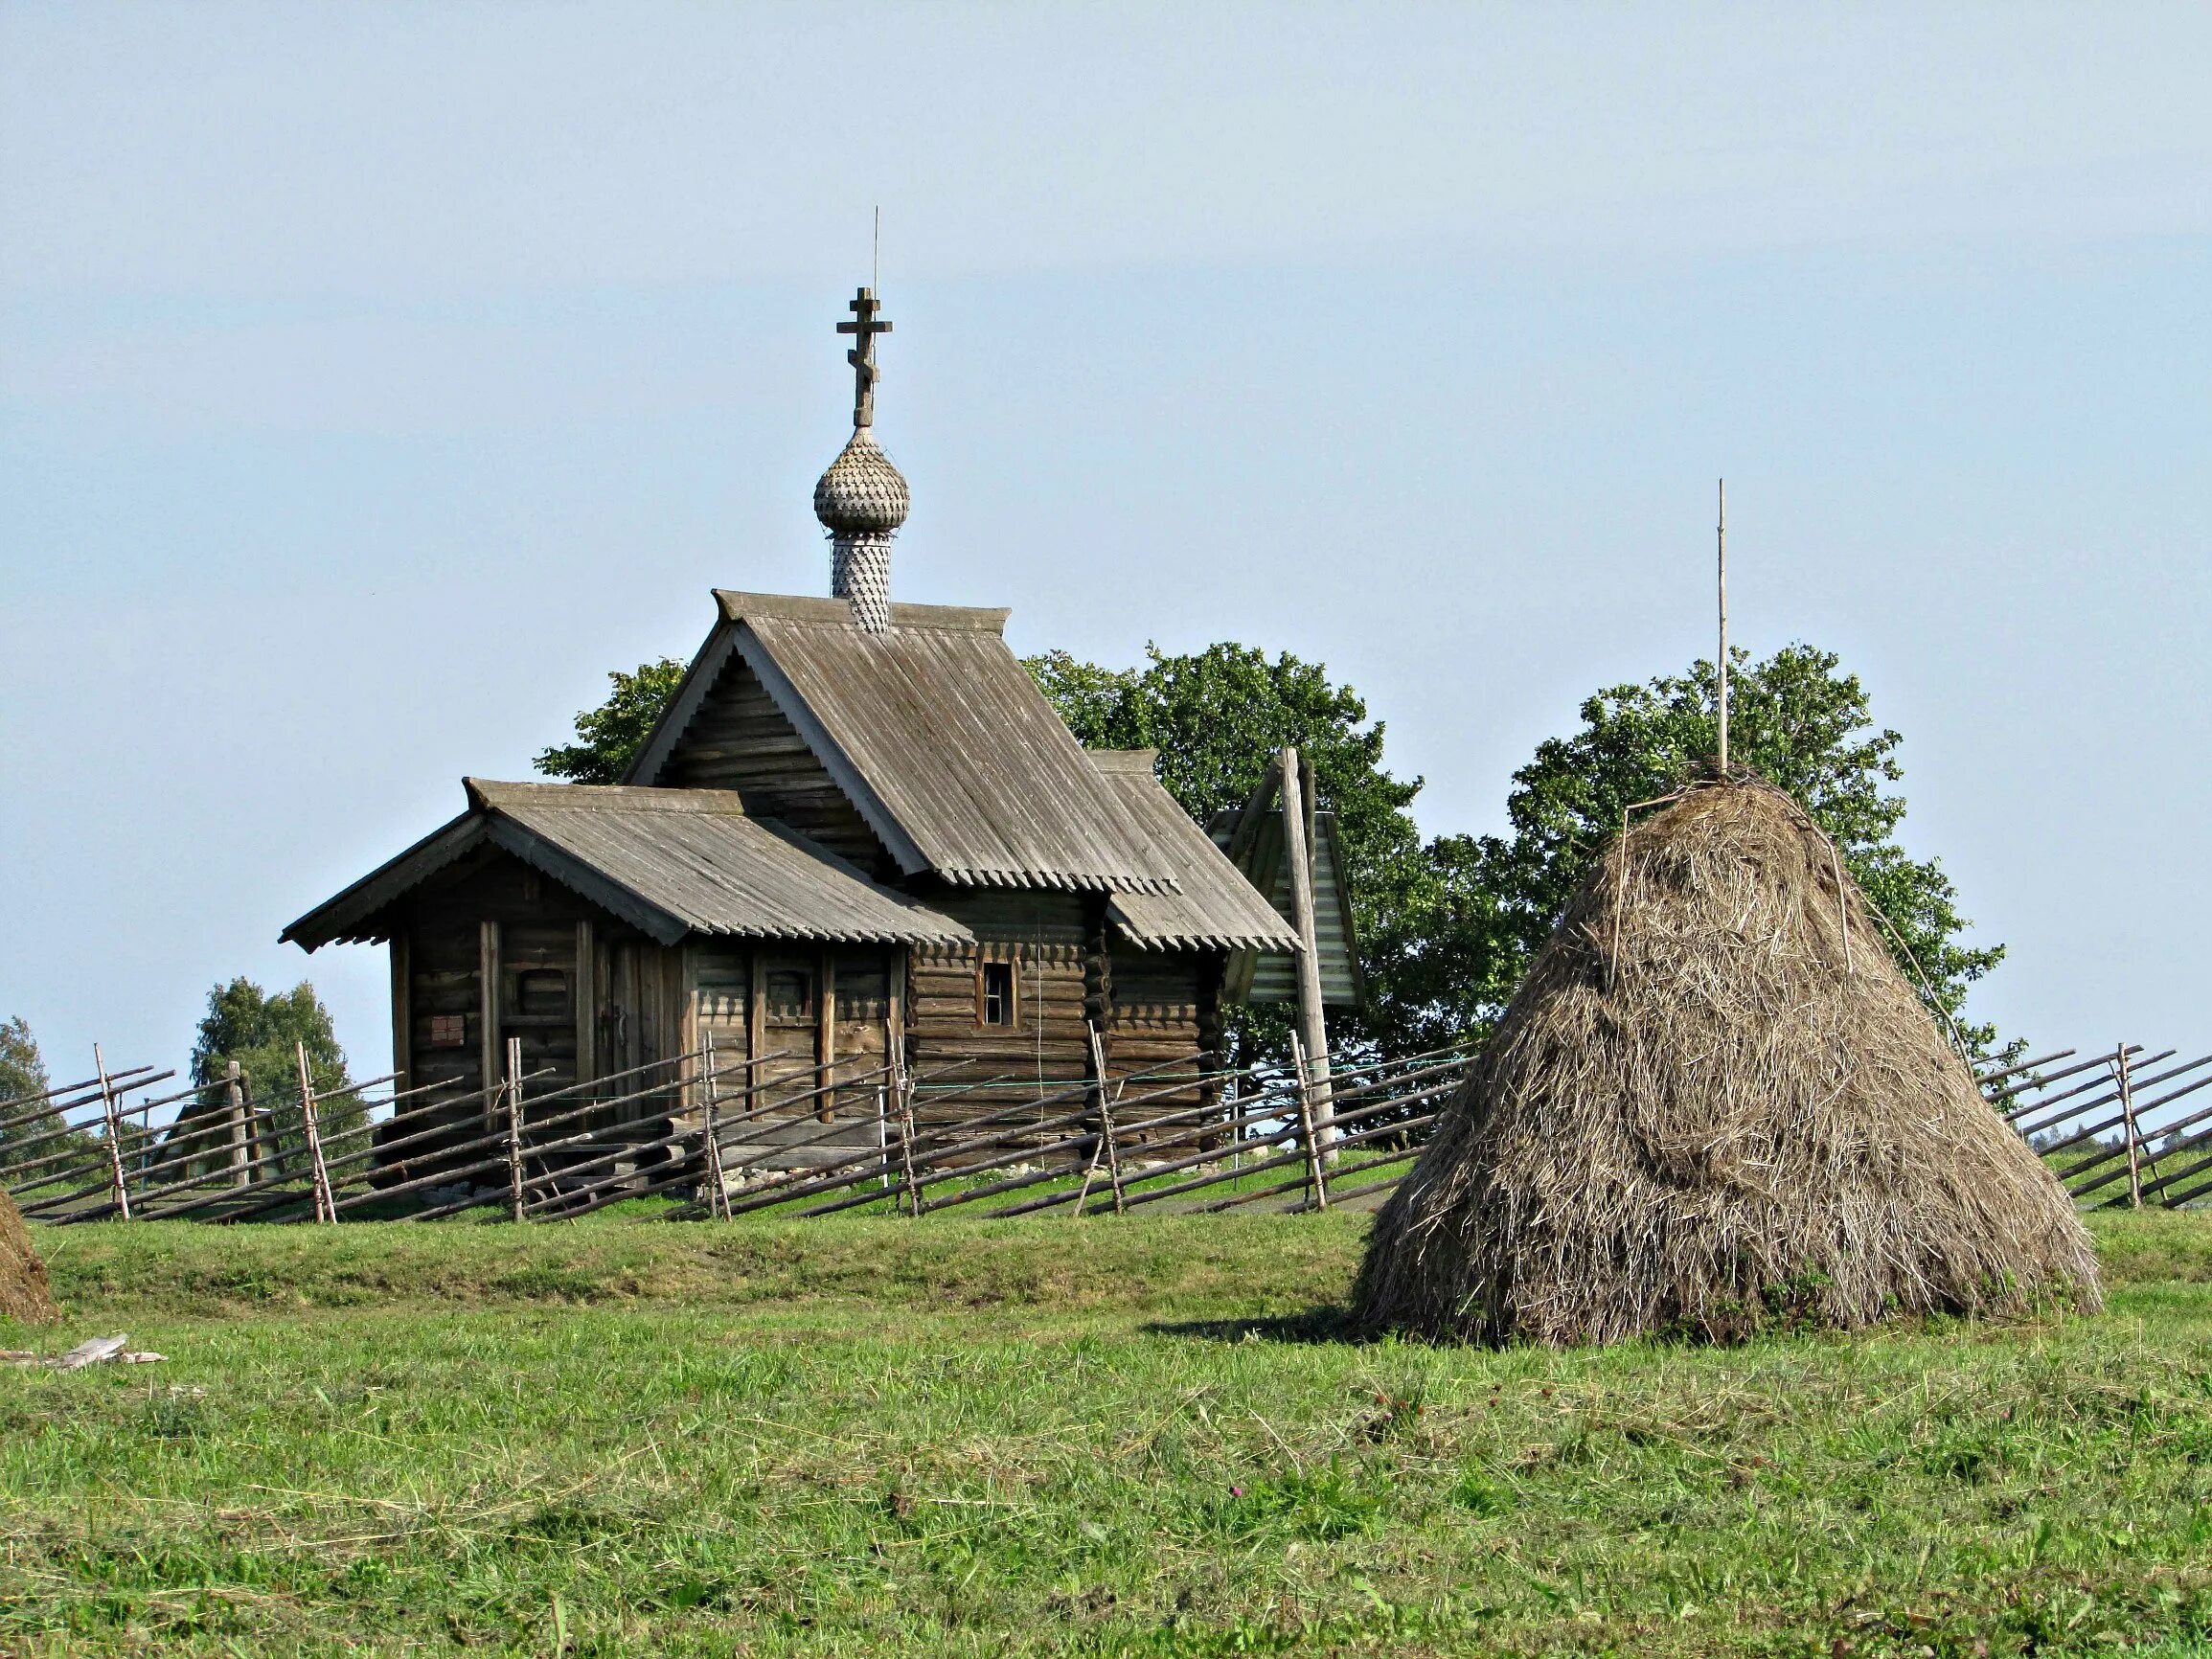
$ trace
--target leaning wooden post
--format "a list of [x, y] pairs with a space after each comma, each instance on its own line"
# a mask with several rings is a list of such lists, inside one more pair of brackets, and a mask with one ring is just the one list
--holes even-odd
[[1309, 1181], [1311, 1189], [1313, 1207], [1324, 1212], [1328, 1207], [1325, 1174], [1325, 1160], [1316, 1131], [1317, 1127], [1309, 1075], [1309, 1063], [1298, 1035], [1292, 1033], [1291, 1041], [1293, 1060], [1297, 1076], [1300, 1117]]
[[729, 1219], [729, 1201], [719, 1142], [718, 1083], [713, 1034], [711, 1031], [704, 1034], [704, 1056], [705, 1063], [704, 1095], [705, 1173], [708, 1184], [708, 1216]]
[[2114, 1050], [2119, 1100], [2122, 1111], [2129, 1170], [2131, 1207], [2140, 1209], [2142, 1202], [2142, 1188], [2140, 1165], [2140, 1139], [2133, 1106], [2131, 1065], [2127, 1044], [2122, 1043]]
[[231, 1185], [243, 1188], [249, 1181], [251, 1161], [244, 1095], [239, 1062], [233, 1058], [227, 1062], [225, 1084]]
[[1331, 1085], [1315, 915], [1313, 849], [1308, 837], [1313, 822], [1308, 777], [1294, 746], [1282, 749], [1283, 827], [1294, 923], [1300, 940], [1296, 962], [1298, 1035], [1306, 1057], [1301, 1066], [1302, 1096], [1323, 1152], [1336, 1140]]
[[315, 1093], [311, 1080], [311, 1072], [303, 1042], [295, 1042], [295, 1056], [305, 1140], [309, 1160], [311, 1187], [317, 1222], [335, 1222], [336, 1216], [321, 1143]]
[[104, 1063], [101, 1046], [95, 1043], [96, 1067], [102, 1098], [110, 1170], [111, 1198], [121, 1217], [126, 1221], [132, 1218], [125, 1171], [121, 1146], [121, 1121], [118, 1104]]
[[[1098, 1082], [1097, 1096], [1103, 1144], [1116, 1216], [1126, 1214], [1126, 1196], [1118, 1155], [1117, 1137], [1112, 1109], [1112, 1098], [1119, 1090], [1108, 1088], [1103, 1044], [1096, 1023], [1088, 1025], [1088, 1034]], [[1081, 1212], [1083, 1201], [1079, 1198], [1077, 1212]], [[1093, 1167], [1098, 1162], [1094, 1154]]]
[[908, 1214], [919, 1217], [922, 1206], [921, 1192], [913, 1158], [915, 1125], [912, 1079], [905, 1067], [903, 1046], [894, 1047], [891, 1055], [892, 1072], [890, 1086], [897, 1104], [905, 1207]]
[[506, 1143], [512, 1219], [519, 1223], [525, 1219], [521, 1127], [522, 1124], [520, 1038], [510, 1036], [505, 1043], [505, 1074]]

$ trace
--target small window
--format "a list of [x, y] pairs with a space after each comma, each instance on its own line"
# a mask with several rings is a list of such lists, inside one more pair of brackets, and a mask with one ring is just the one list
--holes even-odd
[[559, 1018], [568, 1014], [567, 981], [564, 971], [557, 968], [531, 968], [518, 972], [515, 983], [515, 1012], [526, 1017]]
[[460, 1048], [467, 1046], [466, 1028], [466, 1016], [462, 1014], [432, 1015], [427, 1046], [434, 1049]]
[[979, 992], [979, 1023], [986, 1026], [1012, 1026], [1015, 1023], [1014, 966], [1004, 962], [985, 962], [981, 966]]
[[775, 969], [767, 972], [765, 988], [766, 1012], [770, 1018], [785, 1020], [803, 1020], [811, 1018], [813, 1012], [812, 975], [802, 969]]

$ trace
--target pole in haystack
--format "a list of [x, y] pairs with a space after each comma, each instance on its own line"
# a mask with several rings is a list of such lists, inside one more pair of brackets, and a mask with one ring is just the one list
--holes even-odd
[[1719, 637], [1718, 659], [1718, 756], [1720, 775], [1725, 781], [1729, 766], [1729, 709], [1725, 533], [1725, 484], [1722, 478], [1719, 483], [1719, 511], [1717, 540]]

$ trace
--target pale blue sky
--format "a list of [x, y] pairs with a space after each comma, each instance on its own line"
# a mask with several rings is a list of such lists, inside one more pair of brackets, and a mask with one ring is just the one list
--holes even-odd
[[878, 432], [914, 485], [893, 580], [902, 598], [1014, 605], [1013, 640], [1116, 661], [1228, 637], [1316, 656], [1370, 695], [1430, 830], [1497, 829], [1511, 771], [1598, 684], [1676, 670], [1708, 649], [1713, 478], [1729, 476], [1736, 638], [1761, 654], [1795, 638], [1839, 649], [1906, 740], [1909, 846], [1944, 857], [1983, 934], [2013, 946], [1974, 1011], [2042, 1044], [2207, 1044], [2207, 507], [2212, 504], [2212, 14], [2197, 8], [760, 9], [619, 6], [0, 7], [0, 1013], [28, 1015], [57, 1070], [182, 1056], [211, 982], [314, 978], [364, 1073], [387, 1048], [382, 952], [279, 947], [282, 924], [460, 807], [460, 774], [517, 777], [620, 665], [691, 650], [710, 624], [709, 584], [818, 593], [828, 565], [808, 492], [843, 438], [851, 387], [831, 326], [867, 267], [869, 210], [882, 204], [888, 340]]

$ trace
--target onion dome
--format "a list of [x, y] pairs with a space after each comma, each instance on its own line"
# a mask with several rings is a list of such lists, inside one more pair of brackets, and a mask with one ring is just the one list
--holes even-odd
[[816, 485], [812, 501], [817, 518], [833, 536], [887, 534], [902, 527], [910, 509], [907, 481], [874, 441], [869, 426], [860, 426]]

